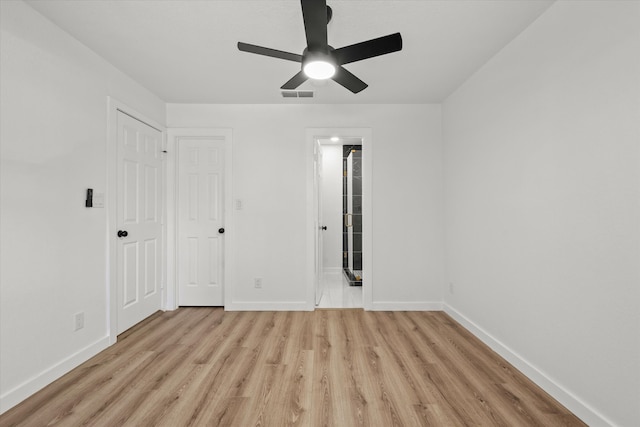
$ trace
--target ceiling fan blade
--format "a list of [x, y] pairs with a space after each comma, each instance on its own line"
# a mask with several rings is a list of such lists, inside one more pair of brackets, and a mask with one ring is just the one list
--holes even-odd
[[327, 26], [328, 16], [326, 0], [301, 0], [302, 11], [308, 50], [311, 51], [327, 51]]
[[237, 46], [240, 51], [262, 55], [296, 62], [302, 62], [302, 55], [291, 53], [273, 49], [250, 44], [238, 42]]
[[354, 93], [358, 93], [368, 87], [368, 85], [344, 68], [340, 66], [338, 66], [336, 72], [332, 78], [332, 79], [347, 89]]
[[335, 59], [337, 64], [341, 65], [350, 63], [373, 57], [382, 55], [402, 50], [402, 38], [400, 33], [393, 34], [351, 45], [337, 49], [332, 53]]
[[281, 89], [289, 90], [293, 90], [297, 88], [309, 78], [306, 75], [303, 71], [300, 71], [281, 87]]

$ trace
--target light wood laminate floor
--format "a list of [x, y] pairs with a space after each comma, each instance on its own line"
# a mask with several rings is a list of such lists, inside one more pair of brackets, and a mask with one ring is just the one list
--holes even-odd
[[117, 344], [104, 351], [1, 416], [0, 426], [41, 426], [240, 426], [381, 426], [584, 426], [582, 422], [443, 312], [365, 312], [361, 310], [317, 310], [313, 312], [225, 312], [219, 308], [182, 308], [174, 312], [158, 313], [120, 336]]

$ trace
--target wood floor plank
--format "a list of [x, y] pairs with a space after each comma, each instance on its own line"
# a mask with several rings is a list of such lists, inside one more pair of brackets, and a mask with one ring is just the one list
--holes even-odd
[[328, 310], [320, 310], [315, 313], [314, 332], [314, 371], [313, 375], [314, 381], [312, 392], [315, 398], [312, 410], [312, 425], [321, 426], [331, 426], [336, 425], [337, 420], [334, 418], [337, 412], [337, 391], [333, 383], [331, 374], [332, 366], [331, 362], [332, 356], [332, 346]]
[[[393, 325], [400, 325], [399, 321], [407, 314], [400, 313], [395, 315], [392, 322], [385, 322], [379, 326], [380, 330], [387, 345], [382, 348], [390, 348], [389, 353], [399, 369], [399, 375], [403, 377], [405, 392], [410, 392], [414, 399], [411, 403], [414, 411], [419, 420], [427, 420], [435, 413], [446, 413], [448, 419], [455, 421], [454, 424], [462, 424], [464, 417], [460, 417], [456, 408], [452, 406], [439, 385], [445, 381], [436, 381], [439, 376], [439, 367], [436, 363], [435, 356], [429, 355], [430, 351], [414, 334], [410, 333], [411, 329], [404, 330]], [[424, 422], [418, 421], [418, 425]]]
[[338, 370], [339, 375], [335, 378], [335, 383], [340, 385], [344, 392], [344, 403], [346, 407], [345, 413], [348, 418], [348, 426], [367, 426], [370, 421], [370, 416], [368, 404], [369, 400], [364, 392], [364, 383], [365, 377], [370, 374], [366, 370], [366, 365], [360, 362], [364, 360], [360, 357], [366, 348], [365, 343], [359, 331], [349, 315], [350, 311], [341, 310], [337, 319], [340, 322], [335, 324], [338, 339], [335, 353], [342, 368]]
[[149, 425], [156, 426], [164, 424], [167, 425], [175, 425], [185, 418], [184, 406], [180, 405], [196, 397], [193, 393], [189, 394], [192, 390], [196, 389], [200, 379], [204, 376], [205, 365], [199, 364], [186, 364], [177, 368], [175, 374], [157, 389], [152, 392], [149, 397], [135, 412], [128, 422], [133, 425]]
[[225, 400], [235, 397], [239, 397], [233, 388], [238, 382], [238, 377], [242, 378], [247, 365], [247, 359], [254, 356], [246, 347], [231, 347], [230, 349], [211, 366], [207, 375], [207, 380], [204, 385], [202, 394], [196, 398], [197, 405], [192, 418], [193, 422], [189, 425], [200, 426], [218, 420], [225, 415]]
[[286, 369], [283, 384], [282, 396], [284, 400], [282, 407], [284, 411], [284, 421], [283, 426], [309, 426], [311, 422], [311, 410], [313, 402], [312, 388], [313, 374], [313, 350], [300, 350], [294, 363], [286, 365]]
[[265, 365], [260, 373], [260, 381], [258, 387], [250, 399], [245, 411], [247, 416], [243, 419], [239, 421], [238, 425], [257, 426], [261, 426], [268, 425], [270, 421], [276, 414], [271, 414], [269, 408], [274, 406], [278, 398], [279, 386], [279, 379], [284, 375], [285, 365]]
[[[465, 422], [469, 422], [469, 418], [475, 420], [481, 420], [488, 425], [511, 425], [501, 414], [494, 411], [494, 400], [489, 398], [488, 393], [491, 382], [481, 376], [482, 372], [474, 372], [474, 376], [467, 374], [474, 371], [468, 360], [451, 341], [450, 337], [441, 330], [441, 325], [432, 323], [432, 316], [428, 315], [422, 318], [421, 326], [429, 337], [430, 347], [435, 358], [435, 362], [429, 366], [434, 374], [434, 378], [439, 378], [441, 382], [440, 387], [448, 401], [452, 396], [463, 394], [467, 404], [465, 408]], [[462, 415], [461, 409], [457, 408], [459, 414]]]
[[318, 310], [314, 312], [226, 312], [222, 309], [193, 307], [155, 315], [121, 335], [117, 343], [2, 415], [0, 421], [2, 426], [233, 426], [243, 427], [288, 426], [381, 426], [585, 426], [581, 421], [450, 317], [440, 312], [365, 312], [361, 310]]

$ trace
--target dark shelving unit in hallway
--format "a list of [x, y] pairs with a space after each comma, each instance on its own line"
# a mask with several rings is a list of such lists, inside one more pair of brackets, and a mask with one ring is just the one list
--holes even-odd
[[[343, 145], [343, 271], [351, 286], [362, 286], [362, 145]], [[352, 208], [351, 217], [347, 219], [349, 201], [348, 190], [349, 179], [351, 180], [352, 196], [351, 194]], [[352, 176], [348, 176], [348, 161], [349, 155], [352, 155]], [[351, 232], [353, 248], [349, 249], [349, 228], [352, 228]], [[352, 258], [352, 270], [350, 267], [350, 258]]]

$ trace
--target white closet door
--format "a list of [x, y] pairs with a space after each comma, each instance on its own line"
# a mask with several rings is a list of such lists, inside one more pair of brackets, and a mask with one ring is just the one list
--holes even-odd
[[162, 298], [161, 289], [162, 215], [161, 202], [162, 198], [161, 157], [162, 132], [119, 111], [117, 121], [118, 138], [117, 157], [117, 245], [117, 333], [121, 333], [160, 309]]
[[181, 137], [178, 141], [179, 152], [178, 171], [178, 265], [179, 291], [178, 306], [224, 306], [223, 284], [224, 272], [224, 177], [225, 139], [210, 137]]

